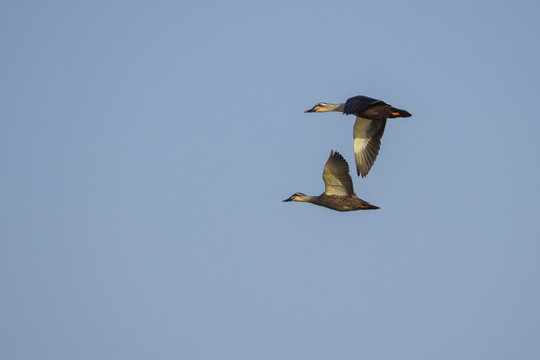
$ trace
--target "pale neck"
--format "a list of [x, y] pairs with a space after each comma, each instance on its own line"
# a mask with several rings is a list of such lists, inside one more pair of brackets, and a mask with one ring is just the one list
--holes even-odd
[[337, 112], [343, 112], [344, 110], [345, 103], [342, 103], [338, 104], [326, 104], [325, 108], [321, 110], [324, 112], [336, 111]]
[[317, 199], [317, 197], [305, 195], [297, 195], [296, 197], [295, 195], [294, 201], [301, 202], [308, 202], [315, 203]]

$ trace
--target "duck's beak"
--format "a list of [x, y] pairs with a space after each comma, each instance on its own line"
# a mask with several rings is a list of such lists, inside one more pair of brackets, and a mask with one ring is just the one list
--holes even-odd
[[315, 107], [312, 108], [308, 110], [304, 111], [304, 113], [307, 113], [316, 112]]
[[287, 199], [281, 201], [283, 202], [287, 202], [292, 201], [292, 196]]

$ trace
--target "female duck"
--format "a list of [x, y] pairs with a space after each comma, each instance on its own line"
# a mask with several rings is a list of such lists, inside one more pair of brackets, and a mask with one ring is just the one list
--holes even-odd
[[347, 162], [339, 153], [332, 150], [330, 156], [325, 165], [323, 173], [323, 180], [325, 184], [325, 192], [318, 196], [309, 196], [298, 192], [282, 202], [294, 201], [303, 202], [308, 202], [335, 210], [341, 211], [367, 210], [380, 208], [359, 198], [354, 193], [352, 180], [349, 174], [349, 167]]

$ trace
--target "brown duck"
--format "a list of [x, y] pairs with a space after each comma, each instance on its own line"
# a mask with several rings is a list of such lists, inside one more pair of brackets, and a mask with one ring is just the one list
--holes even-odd
[[410, 113], [404, 110], [393, 107], [383, 101], [364, 96], [356, 96], [350, 98], [344, 103], [339, 104], [319, 103], [312, 108], [305, 111], [306, 113], [315, 112], [328, 112], [333, 111], [342, 112], [345, 114], [351, 114], [356, 116], [356, 121], [353, 130], [355, 159], [357, 174], [363, 177], [367, 176], [379, 152], [381, 140], [385, 127], [387, 118], [410, 117]]
[[303, 202], [308, 202], [335, 210], [341, 211], [367, 210], [380, 208], [359, 198], [354, 193], [352, 180], [349, 174], [349, 167], [347, 162], [339, 153], [332, 150], [330, 156], [325, 165], [323, 173], [323, 180], [325, 184], [325, 192], [318, 196], [309, 196], [298, 192], [282, 202], [294, 201]]

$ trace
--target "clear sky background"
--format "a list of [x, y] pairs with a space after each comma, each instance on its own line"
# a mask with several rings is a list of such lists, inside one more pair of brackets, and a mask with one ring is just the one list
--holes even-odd
[[[0, 146], [0, 359], [177, 359], [196, 360], [357, 359], [540, 359], [540, 265], [539, 168], [540, 4], [536, 1], [286, 1], [115, 1], [90, 3], [67, 1], [4, 1], [0, 7], [1, 69]], [[354, 170], [352, 131], [354, 118], [337, 113], [303, 114], [317, 102], [342, 102], [354, 95], [368, 95], [412, 112], [413, 118], [389, 120], [378, 159], [367, 178], [352, 177], [357, 195], [382, 209], [342, 213], [309, 204], [280, 202], [295, 192], [317, 195], [323, 192], [322, 171], [331, 149], [341, 152]]]

